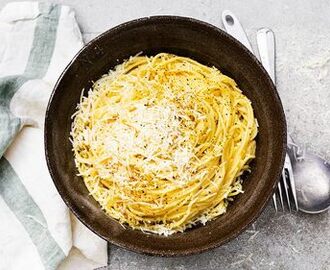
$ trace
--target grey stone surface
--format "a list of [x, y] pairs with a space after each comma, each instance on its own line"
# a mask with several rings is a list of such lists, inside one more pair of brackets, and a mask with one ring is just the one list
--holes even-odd
[[[247, 32], [252, 44], [256, 49], [255, 42], [256, 30], [263, 26], [270, 27], [275, 32], [277, 45], [277, 85], [286, 113], [289, 131], [297, 142], [330, 160], [330, 11], [330, 2], [326, 0], [319, 1], [303, 0], [298, 1], [218, 0], [172, 0], [123, 0], [119, 1], [101, 0], [56, 0], [55, 2], [67, 4], [75, 8], [78, 21], [86, 41], [106, 30], [118, 24], [135, 18], [159, 14], [172, 14], [193, 17], [221, 27], [220, 17], [223, 9], [231, 9], [241, 21]], [[206, 270], [211, 269], [299, 269], [303, 270], [318, 269], [330, 269], [330, 211], [314, 216], [297, 213], [275, 213], [270, 203], [259, 219], [245, 232], [236, 239], [221, 247], [199, 255], [177, 258], [165, 258], [153, 257], [137, 254], [114, 247], [111, 254], [111, 269], [133, 270], [144, 269]], [[2, 8], [9, 0], [0, 0], [0, 8]]]

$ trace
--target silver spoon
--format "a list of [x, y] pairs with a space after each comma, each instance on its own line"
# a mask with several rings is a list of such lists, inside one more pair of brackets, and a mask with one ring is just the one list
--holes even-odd
[[[288, 135], [288, 151], [292, 165], [297, 199], [298, 209], [303, 212], [314, 214], [322, 212], [326, 210], [330, 207], [330, 165], [323, 159], [316, 155], [300, 151], [300, 149]], [[222, 14], [222, 21], [226, 31], [237, 39], [253, 53], [253, 51], [248, 39], [239, 21], [231, 11], [225, 10]], [[267, 63], [266, 68], [275, 82], [275, 76], [274, 63]], [[270, 40], [266, 39], [268, 47], [272, 48], [272, 55], [275, 55], [274, 46], [272, 46], [274, 39]], [[276, 204], [276, 199], [274, 201]]]
[[288, 144], [289, 152], [292, 164], [299, 210], [306, 213], [315, 214], [323, 212], [330, 208], [330, 164], [320, 157], [314, 154], [308, 153], [304, 150], [302, 151], [294, 142], [291, 137], [288, 136]]
[[[330, 207], [330, 165], [323, 159], [316, 155], [302, 151], [288, 135], [288, 146], [293, 175], [293, 178], [289, 177], [292, 182], [290, 186], [292, 188], [291, 192], [296, 200], [295, 206], [296, 205], [300, 211], [308, 213], [315, 214], [325, 211]], [[265, 55], [260, 54], [262, 63], [266, 62], [265, 68], [269, 73], [274, 82], [275, 80], [275, 61], [269, 61], [269, 56], [275, 54], [274, 47], [274, 34], [270, 35], [272, 32], [265, 29], [258, 30], [257, 38], [259, 34], [268, 33], [263, 40], [258, 40], [258, 45], [260, 45], [260, 41], [264, 41], [267, 48], [266, 53], [266, 57], [262, 57]]]

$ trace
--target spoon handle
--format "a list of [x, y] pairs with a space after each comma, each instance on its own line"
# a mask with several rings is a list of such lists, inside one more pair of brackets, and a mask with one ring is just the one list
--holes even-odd
[[[265, 28], [260, 28], [257, 33], [257, 43], [261, 62], [264, 67], [270, 76], [275, 85], [276, 82], [275, 71], [275, 37], [274, 33], [271, 29]], [[286, 195], [288, 207], [291, 211], [290, 199], [286, 180], [288, 179], [291, 192], [296, 210], [298, 211], [298, 205], [294, 177], [292, 168], [292, 164], [288, 153], [286, 153], [284, 166], [282, 174], [284, 190]]]
[[257, 43], [261, 62], [271, 78], [272, 79], [274, 84], [276, 83], [275, 72], [275, 39], [274, 32], [270, 29], [266, 28], [262, 28], [258, 30], [257, 35]]

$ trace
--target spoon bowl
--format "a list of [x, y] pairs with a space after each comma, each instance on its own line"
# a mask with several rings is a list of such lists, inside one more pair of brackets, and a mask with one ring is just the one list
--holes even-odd
[[293, 159], [292, 165], [296, 188], [297, 198], [300, 211], [307, 213], [314, 214], [320, 213], [329, 209], [330, 205], [330, 164], [326, 161], [320, 157], [314, 154], [308, 153], [304, 153], [303, 155]]

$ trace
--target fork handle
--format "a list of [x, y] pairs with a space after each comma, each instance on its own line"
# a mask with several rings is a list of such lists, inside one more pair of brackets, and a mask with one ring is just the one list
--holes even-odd
[[237, 18], [234, 13], [229, 10], [224, 10], [222, 13], [222, 22], [226, 30], [226, 32], [232, 36], [240, 42], [252, 53], [254, 53], [248, 38], [240, 22]]

